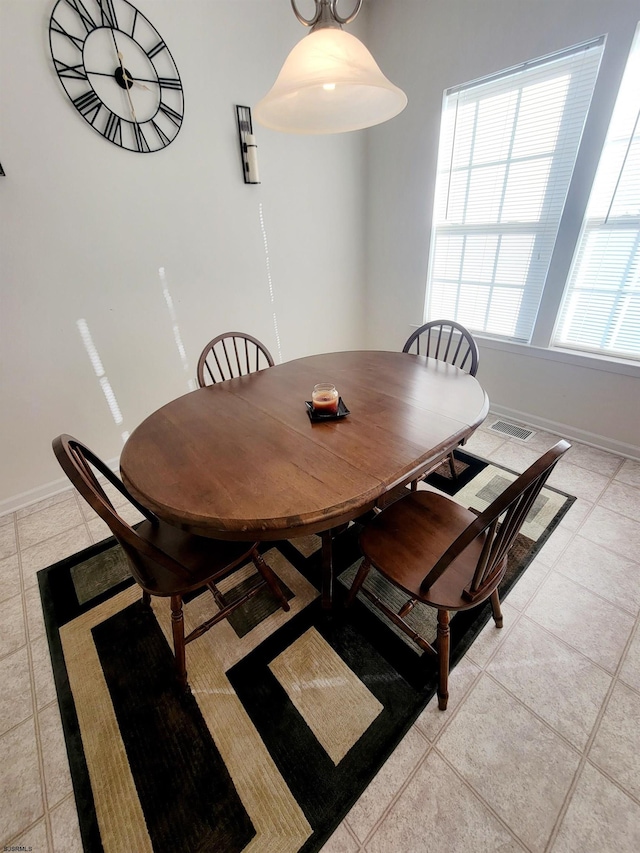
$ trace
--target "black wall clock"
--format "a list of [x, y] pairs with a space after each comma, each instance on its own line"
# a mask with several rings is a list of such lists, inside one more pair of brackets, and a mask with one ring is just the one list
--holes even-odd
[[178, 70], [166, 44], [149, 20], [127, 0], [58, 0], [52, 12], [49, 27], [50, 46], [55, 69], [69, 98], [82, 117], [107, 140], [123, 148], [140, 153], [149, 153], [163, 149], [173, 141], [181, 128], [184, 110], [183, 90]]

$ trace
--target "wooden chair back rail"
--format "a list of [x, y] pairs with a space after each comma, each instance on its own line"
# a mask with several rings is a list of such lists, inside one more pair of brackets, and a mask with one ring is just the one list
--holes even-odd
[[[557, 462], [570, 445], [562, 439], [519, 477], [483, 512], [464, 530], [442, 555], [425, 577], [421, 585], [421, 593], [425, 594], [443, 574], [451, 563], [479, 536], [486, 534], [486, 541], [468, 594], [475, 597], [481, 586], [486, 588], [495, 576], [495, 570], [505, 559], [528, 513]], [[498, 527], [497, 522], [506, 512], [505, 521]]]
[[[405, 344], [403, 351], [409, 353], [415, 344], [415, 353], [419, 355], [423, 354], [456, 366], [475, 376], [478, 368], [479, 356], [477, 346], [471, 334], [465, 327], [455, 321], [441, 320], [436, 320], [426, 323], [418, 329], [414, 331]], [[424, 354], [421, 347], [423, 341], [425, 343]]]
[[274, 365], [273, 359], [267, 348], [258, 339], [241, 332], [227, 332], [212, 339], [205, 347], [200, 356], [197, 369], [198, 385], [202, 387], [207, 384], [215, 384], [237, 376], [242, 376], [259, 370]]
[[134, 577], [143, 588], [149, 585], [148, 572], [140, 558], [140, 554], [164, 568], [180, 579], [188, 581], [190, 576], [186, 569], [179, 563], [136, 533], [135, 529], [122, 519], [103, 489], [93, 471], [92, 466], [101, 474], [152, 524], [159, 524], [156, 516], [141, 504], [129, 493], [116, 475], [92, 451], [69, 436], [61, 435], [53, 441], [54, 452], [66, 474], [82, 496], [109, 527], [129, 559]]
[[117, 515], [115, 508], [94, 473], [93, 468], [97, 470], [152, 523], [157, 521], [155, 515], [136, 500], [133, 496], [129, 494], [120, 480], [88, 447], [81, 450], [75, 441], [69, 441], [69, 450], [75, 462], [78, 475], [87, 481], [87, 486], [97, 492], [101, 500], [108, 505], [111, 511]]

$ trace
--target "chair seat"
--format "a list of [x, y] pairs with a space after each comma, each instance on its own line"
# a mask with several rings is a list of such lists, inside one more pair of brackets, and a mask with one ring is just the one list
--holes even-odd
[[425, 576], [455, 539], [477, 518], [476, 514], [442, 495], [428, 491], [415, 491], [402, 498], [381, 513], [361, 534], [360, 545], [365, 556], [390, 579], [414, 598], [435, 607], [455, 611], [477, 606], [461, 596], [462, 590], [470, 584], [477, 566], [484, 541], [484, 536], [477, 537], [461, 555], [451, 563], [445, 572], [425, 594], [420, 589]]
[[[215, 581], [218, 576], [229, 574], [230, 569], [251, 558], [251, 553], [257, 543], [253, 542], [236, 542], [212, 539], [193, 535], [160, 521], [157, 525], [145, 520], [135, 529], [139, 536], [171, 557], [188, 572], [188, 576], [181, 577], [160, 565], [157, 561], [148, 561], [152, 570], [145, 572], [148, 582], [147, 591], [158, 596], [170, 596], [177, 593], [181, 594], [203, 586], [209, 581]], [[147, 559], [142, 555], [138, 555], [139, 560], [145, 565]]]

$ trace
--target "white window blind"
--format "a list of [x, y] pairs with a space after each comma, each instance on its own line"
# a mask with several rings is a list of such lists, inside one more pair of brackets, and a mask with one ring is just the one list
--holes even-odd
[[619, 91], [576, 250], [553, 343], [558, 346], [636, 359], [640, 359], [640, 26], [636, 33]]
[[528, 343], [531, 336], [602, 53], [602, 38], [445, 91], [439, 150], [425, 317], [454, 319], [476, 332]]

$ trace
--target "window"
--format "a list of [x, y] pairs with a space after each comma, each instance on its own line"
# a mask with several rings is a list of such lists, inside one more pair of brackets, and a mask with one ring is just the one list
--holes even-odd
[[555, 346], [578, 349], [626, 358], [640, 359], [640, 28], [636, 33], [616, 102], [578, 242], [553, 342]]
[[455, 319], [472, 330], [500, 338], [529, 343], [599, 66], [603, 45], [603, 38], [522, 65], [445, 92], [439, 152], [425, 317], [432, 318]]

